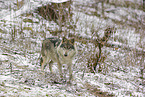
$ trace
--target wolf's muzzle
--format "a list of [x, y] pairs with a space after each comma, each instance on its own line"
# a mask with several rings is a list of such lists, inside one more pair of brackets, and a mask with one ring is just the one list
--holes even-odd
[[67, 54], [64, 54], [65, 57], [67, 57]]

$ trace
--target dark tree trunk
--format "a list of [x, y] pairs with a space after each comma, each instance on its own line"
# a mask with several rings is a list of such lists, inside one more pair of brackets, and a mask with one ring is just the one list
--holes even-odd
[[143, 9], [145, 12], [145, 0], [143, 0]]
[[109, 0], [107, 0], [107, 3], [109, 3]]

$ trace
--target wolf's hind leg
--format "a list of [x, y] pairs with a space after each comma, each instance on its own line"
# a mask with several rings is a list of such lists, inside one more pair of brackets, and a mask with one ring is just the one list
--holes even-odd
[[43, 71], [46, 66], [47, 60], [47, 58], [46, 57], [42, 57], [40, 63], [41, 61], [40, 65], [41, 63], [41, 71]]
[[50, 60], [49, 65], [50, 72], [53, 73], [52, 68], [53, 62], [54, 61]]
[[42, 66], [43, 60], [42, 56], [40, 59], [40, 66]]

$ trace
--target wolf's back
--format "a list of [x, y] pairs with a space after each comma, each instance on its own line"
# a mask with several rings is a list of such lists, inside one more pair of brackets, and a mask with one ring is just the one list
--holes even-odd
[[46, 52], [48, 51], [52, 51], [59, 46], [59, 45], [61, 41], [61, 40], [56, 37], [51, 37], [49, 38], [48, 38], [44, 40], [43, 40], [41, 52], [42, 56], [46, 56]]

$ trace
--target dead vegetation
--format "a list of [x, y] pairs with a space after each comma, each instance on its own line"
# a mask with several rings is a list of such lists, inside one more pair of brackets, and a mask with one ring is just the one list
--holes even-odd
[[86, 82], [84, 85], [85, 87], [89, 92], [97, 97], [114, 97], [114, 95], [113, 94], [109, 94], [106, 92], [102, 92], [102, 91], [98, 89], [98, 87], [93, 86]]
[[72, 10], [71, 6], [72, 2], [71, 0], [66, 2], [60, 3], [50, 3], [47, 5], [40, 7], [35, 11], [42, 16], [44, 18], [51, 21], [55, 21], [60, 27], [60, 29], [58, 30], [62, 31], [61, 27], [66, 26], [66, 22], [67, 23], [71, 20], [72, 16]]

